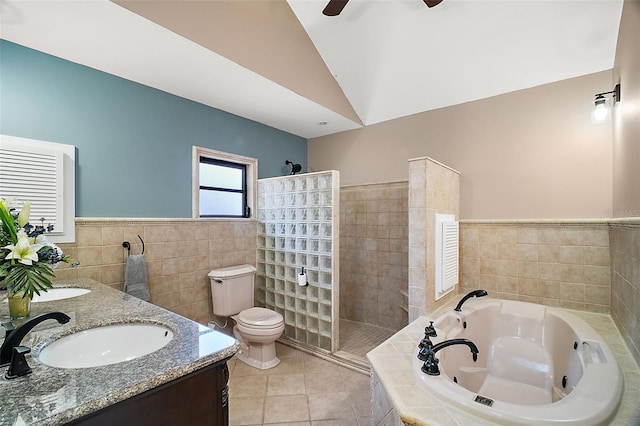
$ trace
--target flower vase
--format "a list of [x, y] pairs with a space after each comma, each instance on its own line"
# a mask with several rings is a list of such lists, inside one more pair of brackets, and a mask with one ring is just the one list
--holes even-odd
[[22, 319], [28, 317], [30, 313], [31, 302], [31, 298], [23, 292], [15, 293], [12, 292], [11, 285], [7, 285], [8, 295], [8, 299], [10, 318], [12, 320], [18, 319]]

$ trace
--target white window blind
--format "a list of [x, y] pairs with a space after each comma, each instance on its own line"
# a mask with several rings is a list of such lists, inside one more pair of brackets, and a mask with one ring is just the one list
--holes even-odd
[[52, 242], [69, 242], [75, 239], [75, 199], [74, 188], [75, 184], [74, 173], [75, 147], [61, 144], [33, 140], [4, 135], [0, 135], [0, 197], [11, 198], [19, 204], [28, 200], [31, 204], [29, 222], [34, 226], [42, 224], [46, 226], [50, 224], [54, 226], [53, 232], [49, 235]]
[[63, 222], [59, 221], [64, 213], [62, 199], [63, 191], [62, 156], [60, 152], [53, 151], [31, 152], [24, 147], [20, 150], [8, 149], [3, 146], [0, 150], [0, 194], [5, 197], [10, 197], [20, 202], [29, 201], [31, 205], [29, 222], [34, 226], [43, 222], [45, 226], [51, 223], [54, 227], [54, 232], [59, 233], [64, 231]]

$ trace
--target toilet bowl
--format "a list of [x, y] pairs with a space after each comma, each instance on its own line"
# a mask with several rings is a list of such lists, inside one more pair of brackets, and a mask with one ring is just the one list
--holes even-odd
[[281, 314], [272, 310], [254, 306], [254, 288], [255, 268], [250, 265], [241, 265], [213, 270], [209, 273], [213, 306], [213, 313], [218, 316], [231, 317], [235, 322], [233, 329], [233, 334], [240, 343], [240, 349], [236, 354], [237, 358], [250, 366], [260, 369], [266, 369], [274, 367], [281, 361], [276, 357], [275, 342], [282, 334], [284, 330], [284, 320]]
[[236, 323], [233, 329], [234, 336], [239, 340], [241, 345], [240, 350], [235, 354], [238, 358], [247, 364], [260, 369], [265, 369], [272, 368], [279, 364], [280, 360], [276, 357], [275, 342], [282, 334], [284, 330], [284, 321], [282, 315], [274, 311], [265, 308], [255, 307], [243, 311], [238, 314], [231, 317]]

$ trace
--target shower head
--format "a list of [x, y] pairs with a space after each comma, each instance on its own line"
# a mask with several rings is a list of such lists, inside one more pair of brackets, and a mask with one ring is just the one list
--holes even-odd
[[285, 163], [287, 165], [291, 165], [291, 170], [290, 175], [293, 175], [300, 172], [302, 170], [302, 166], [299, 164], [295, 164], [292, 162], [288, 160], [286, 160]]

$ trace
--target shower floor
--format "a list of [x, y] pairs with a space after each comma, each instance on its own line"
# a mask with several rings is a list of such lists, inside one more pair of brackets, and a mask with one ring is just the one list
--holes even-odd
[[339, 328], [339, 349], [334, 355], [350, 361], [368, 369], [369, 365], [365, 355], [371, 350], [396, 333], [398, 330], [389, 329], [369, 324], [343, 319], [340, 319]]

